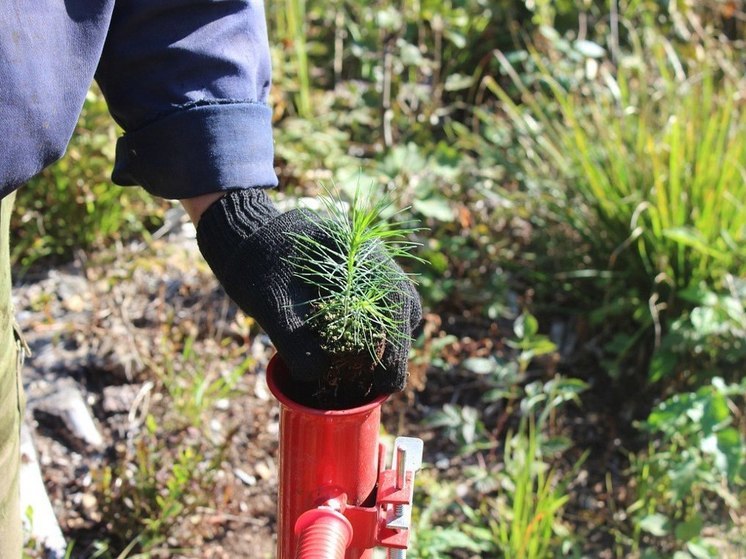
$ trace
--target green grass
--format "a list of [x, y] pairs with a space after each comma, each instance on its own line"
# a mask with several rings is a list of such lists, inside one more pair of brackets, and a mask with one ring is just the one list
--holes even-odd
[[[546, 88], [543, 93], [522, 91], [523, 107], [518, 106], [493, 80], [487, 84], [501, 100], [517, 129], [535, 149], [527, 160], [526, 169], [537, 178], [556, 181], [567, 186], [567, 206], [557, 208], [596, 250], [611, 271], [633, 265], [632, 272], [681, 289], [703, 280], [711, 284], [720, 282], [726, 273], [746, 270], [746, 230], [746, 181], [743, 173], [746, 162], [746, 114], [737, 98], [744, 85], [742, 78], [725, 73], [711, 63], [692, 62], [687, 75], [673, 76], [665, 40], [659, 37], [649, 49], [639, 53], [638, 57], [653, 57], [649, 65], [623, 65], [614, 73], [604, 73], [608, 86], [593, 89], [592, 96], [566, 89], [552, 78], [550, 69], [533, 53]], [[547, 114], [549, 107], [558, 107], [557, 114]], [[673, 65], [683, 67], [684, 62], [676, 60]]]
[[170, 344], [163, 343], [164, 363], [159, 367], [152, 367], [157, 373], [159, 383], [167, 392], [175, 413], [171, 416], [175, 423], [171, 428], [178, 430], [202, 424], [215, 407], [217, 402], [236, 395], [236, 386], [240, 379], [254, 366], [254, 358], [250, 356], [232, 370], [225, 372], [216, 371], [216, 367], [199, 358], [194, 351], [194, 339], [190, 337], [184, 341], [184, 346], [178, 360], [168, 357], [171, 351]]
[[522, 433], [515, 437], [509, 436], [503, 459], [506, 475], [511, 482], [505, 500], [496, 502], [496, 507], [492, 515], [491, 529], [497, 540], [498, 546], [506, 558], [523, 559], [537, 559], [548, 556], [554, 539], [554, 528], [562, 509], [569, 499], [566, 490], [567, 481], [557, 485], [554, 474], [540, 458], [539, 443], [535, 427], [530, 419], [521, 429]]
[[539, 559], [563, 555], [561, 550], [573, 548], [573, 537], [563, 522], [563, 511], [570, 498], [568, 487], [578, 469], [585, 459], [585, 455], [580, 459], [573, 470], [559, 474], [548, 462], [542, 450], [543, 437], [536, 425], [532, 415], [527, 415], [521, 420], [516, 432], [507, 435], [501, 460], [503, 467], [498, 473], [489, 474], [486, 479], [493, 478], [500, 490], [481, 499], [477, 507], [463, 506], [467, 519], [464, 530], [477, 544], [493, 555], [510, 559]]
[[228, 371], [220, 372], [218, 362], [195, 353], [193, 338], [185, 338], [181, 352], [176, 351], [179, 344], [170, 339], [162, 339], [157, 363], [147, 359], [149, 367], [155, 372], [154, 380], [144, 384], [142, 389], [143, 399], [131, 437], [117, 448], [117, 457], [93, 469], [94, 487], [106, 529], [94, 546], [97, 550], [94, 557], [111, 558], [134, 558], [195, 551], [174, 549], [166, 539], [176, 531], [202, 506], [214, 506], [215, 476], [220, 472], [237, 427], [229, 427], [224, 434], [211, 431], [210, 425], [219, 401], [237, 396], [236, 384], [254, 362], [251, 356]]
[[739, 96], [746, 84], [737, 70], [736, 57], [724, 45], [704, 44], [721, 53], [719, 57], [680, 58], [673, 45], [660, 35], [644, 32], [637, 47], [615, 68], [607, 60], [592, 61], [597, 74], [569, 84], [555, 78], [549, 62], [553, 55], [530, 48], [528, 58], [538, 73], [534, 85], [528, 88], [505, 56], [495, 53], [509, 79], [504, 85], [489, 77], [484, 84], [500, 101], [522, 147], [519, 166], [528, 186], [546, 199], [545, 218], [569, 228], [577, 236], [575, 249], [557, 256], [566, 276], [587, 277], [607, 294], [602, 304], [597, 305], [595, 316], [599, 322], [622, 318], [636, 322], [639, 330], [629, 339], [627, 350], [650, 338], [658, 346], [669, 322], [690, 306], [681, 293], [704, 284], [715, 293], [726, 290], [729, 276], [743, 277], [746, 272], [746, 112]]

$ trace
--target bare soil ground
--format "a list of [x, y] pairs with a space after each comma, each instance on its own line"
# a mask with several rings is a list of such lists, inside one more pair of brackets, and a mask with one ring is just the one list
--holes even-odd
[[[274, 556], [276, 519], [278, 406], [266, 388], [263, 373], [273, 351], [266, 336], [228, 300], [200, 257], [188, 226], [151, 243], [117, 247], [61, 269], [28, 276], [16, 288], [14, 298], [20, 323], [32, 352], [24, 370], [27, 410], [49, 495], [66, 538], [74, 544], [72, 557], [117, 556], [124, 550], [149, 549], [152, 557], [268, 558]], [[384, 407], [384, 425], [389, 434], [421, 436], [425, 441], [427, 467], [433, 477], [459, 482], [470, 464], [500, 468], [499, 441], [511, 424], [513, 411], [500, 405], [481, 409], [484, 388], [479, 377], [459, 366], [466, 358], [502, 352], [500, 326], [456, 317], [429, 315], [425, 329], [425, 342], [413, 364], [409, 391], [392, 397]], [[591, 387], [599, 397], [593, 409], [558, 420], [556, 430], [572, 435], [579, 449], [590, 448], [592, 453], [574, 481], [569, 512], [593, 557], [611, 557], [607, 525], [613, 520], [609, 500], [622, 501], [623, 442], [607, 412], [603, 386]], [[422, 422], [445, 403], [477, 406], [495, 446], [459, 457], [453, 444]], [[49, 403], [49, 396], [71, 387], [80, 393], [104, 442], [93, 446], [74, 434]], [[457, 336], [438, 350], [439, 367], [431, 363], [431, 345], [448, 333]], [[476, 488], [464, 480], [458, 498], [475, 505]], [[537, 374], [550, 374], [555, 364], [545, 362]], [[29, 543], [29, 556], [42, 556], [38, 546]], [[569, 453], [567, 469], [577, 456]], [[453, 557], [473, 557], [468, 552]]]
[[[272, 557], [274, 548], [278, 407], [265, 388], [263, 372], [272, 351], [267, 338], [233, 308], [197, 253], [196, 245], [189, 235], [176, 234], [148, 246], [121, 247], [61, 269], [26, 278], [13, 293], [18, 319], [32, 353], [26, 361], [24, 373], [28, 420], [31, 425], [47, 488], [60, 524], [68, 540], [74, 542], [73, 557], [90, 557], [104, 546], [115, 556], [148, 527], [148, 518], [164, 520], [147, 535], [155, 557]], [[62, 389], [79, 390], [104, 441], [98, 448], [86, 443], [63, 422], [64, 410], [55, 410], [49, 399]], [[168, 484], [179, 461], [198, 471], [181, 484]], [[223, 382], [237, 366], [245, 370], [229, 389]], [[217, 392], [195, 400], [198, 386], [214, 387]], [[169, 517], [169, 498], [184, 508]], [[179, 454], [188, 449], [197, 456], [186, 459]], [[156, 493], [168, 501], [159, 509]]]

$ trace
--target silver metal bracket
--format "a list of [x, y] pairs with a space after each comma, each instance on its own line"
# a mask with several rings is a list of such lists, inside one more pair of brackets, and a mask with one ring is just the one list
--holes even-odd
[[409, 530], [411, 523], [412, 505], [415, 473], [421, 468], [424, 444], [421, 439], [413, 437], [397, 437], [395, 441], [392, 462], [393, 468], [396, 472], [396, 489], [402, 489], [405, 485], [407, 474], [411, 472], [411, 483], [409, 488], [408, 505], [395, 505], [393, 518], [387, 524], [387, 528], [399, 530]]

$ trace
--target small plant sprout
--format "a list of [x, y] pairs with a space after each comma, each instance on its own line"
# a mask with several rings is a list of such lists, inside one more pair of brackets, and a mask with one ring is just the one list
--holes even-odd
[[385, 343], [402, 344], [407, 338], [409, 329], [403, 328], [405, 318], [399, 307], [402, 294], [409, 296], [402, 287], [409, 276], [392, 262], [398, 258], [418, 258], [411, 253], [416, 244], [407, 239], [419, 229], [396, 217], [404, 210], [395, 211], [389, 198], [384, 194], [371, 191], [365, 193], [357, 186], [351, 204], [345, 204], [338, 195], [327, 190], [321, 197], [321, 212], [309, 211], [308, 216], [321, 229], [321, 238], [304, 234], [294, 234], [297, 250], [291, 259], [296, 275], [315, 288], [316, 296], [310, 301], [309, 324], [322, 340], [322, 347], [330, 354], [335, 375], [344, 374], [341, 368], [352, 369], [349, 374], [366, 369], [372, 370], [381, 363]]

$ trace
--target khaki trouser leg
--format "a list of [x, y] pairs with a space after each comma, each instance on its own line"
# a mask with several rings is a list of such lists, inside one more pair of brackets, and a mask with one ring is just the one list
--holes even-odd
[[20, 420], [21, 401], [18, 365], [18, 351], [13, 330], [13, 320], [10, 296], [9, 231], [9, 221], [13, 198], [13, 194], [0, 200], [0, 559], [17, 559], [21, 558], [22, 539], [19, 502]]

